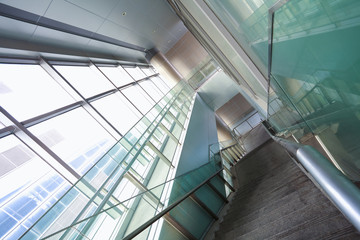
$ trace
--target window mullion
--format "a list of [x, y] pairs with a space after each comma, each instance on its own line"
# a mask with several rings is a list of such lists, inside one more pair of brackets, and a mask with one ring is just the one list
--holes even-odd
[[44, 69], [47, 72], [54, 78], [56, 82], [62, 86], [74, 99], [80, 99], [85, 102], [83, 106], [83, 107], [90, 115], [93, 118], [116, 140], [120, 139], [122, 136], [120, 132], [101, 114], [95, 109], [85, 97], [81, 95], [79, 91], [75, 89], [73, 85], [62, 76], [53, 66], [49, 64], [46, 60], [42, 59], [41, 63], [40, 64]]
[[16, 129], [14, 132], [15, 136], [26, 145], [48, 164], [57, 172], [62, 176], [68, 181], [73, 184], [80, 178], [80, 175], [77, 173], [55, 153], [25, 127], [13, 117], [3, 108], [0, 105], [0, 112], [4, 115], [0, 115], [1, 120], [6, 123], [12, 124]]
[[[131, 103], [130, 104], [142, 115], [140, 116], [143, 116], [142, 112], [138, 109], [136, 105], [128, 98], [127, 97], [120, 89], [121, 89], [127, 86], [136, 84], [136, 82], [130, 83], [120, 87], [117, 87], [110, 78], [99, 69], [96, 65], [92, 63], [92, 65], [96, 67], [98, 71], [100, 71], [105, 77], [107, 79], [111, 82], [112, 86], [113, 84], [114, 86], [122, 96], [124, 96], [127, 101]], [[127, 74], [126, 70], [125, 71]], [[128, 75], [131, 77], [129, 74]], [[119, 67], [121, 67], [120, 65]]]

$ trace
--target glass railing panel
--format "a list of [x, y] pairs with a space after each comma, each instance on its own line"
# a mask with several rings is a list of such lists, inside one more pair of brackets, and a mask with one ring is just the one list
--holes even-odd
[[230, 195], [233, 191], [226, 185], [225, 186], [225, 191], [226, 197], [229, 197]]
[[[128, 235], [129, 234], [135, 230], [149, 219], [153, 217], [153, 216], [157, 214], [157, 204], [155, 203], [145, 195], [138, 199], [141, 200], [136, 204], [136, 208], [133, 209], [134, 211], [130, 222], [126, 229], [124, 236]], [[147, 230], [146, 230], [142, 232], [140, 236], [137, 236], [141, 239], [146, 239], [148, 232]]]
[[[206, 3], [241, 47], [255, 64], [264, 76], [267, 76], [268, 72], [268, 11], [271, 6], [277, 2], [277, 0], [271, 0], [257, 1], [256, 4], [249, 4], [249, 1], [245, 0], [236, 1], [228, 0], [223, 1], [209, 0], [205, 0]], [[264, 87], [264, 83], [260, 83], [259, 81], [249, 69], [242, 58], [238, 56], [231, 58], [233, 64], [237, 70], [243, 77], [246, 82], [261, 100], [267, 101], [267, 93]], [[259, 109], [264, 107], [259, 106]]]
[[225, 197], [227, 197], [226, 192], [225, 186], [223, 180], [221, 180], [219, 176], [218, 176], [214, 177], [214, 178], [210, 180], [211, 185], [215, 187], [219, 193], [220, 193]]
[[268, 112], [268, 116], [267, 121], [269, 122], [276, 132], [281, 133], [292, 134], [296, 134], [297, 137], [300, 138], [310, 132], [311, 132], [310, 128], [307, 126], [303, 118], [299, 112], [297, 107], [293, 104], [291, 100], [273, 75], [270, 79], [271, 89], [272, 87], [269, 97]]
[[231, 139], [224, 141], [220, 142], [220, 146], [223, 148], [225, 148], [233, 145], [237, 143], [237, 141], [233, 139]]
[[[161, 159], [157, 159], [159, 160], [154, 164], [156, 164], [154, 169], [148, 181], [147, 187], [150, 188], [152, 188], [166, 181], [168, 175], [163, 173], [169, 171], [169, 165]], [[154, 195], [155, 195], [160, 198], [161, 197], [164, 186], [160, 187], [159, 187], [154, 190], [153, 191]]]
[[[63, 221], [63, 225], [57, 225], [56, 228], [46, 232], [42, 237], [50, 236], [50, 239], [72, 239], [76, 236], [93, 239], [97, 236], [103, 239], [113, 239], [116, 237], [123, 237], [135, 229], [155, 215], [160, 211], [178, 200], [191, 190], [217, 171], [218, 169], [214, 163], [209, 163], [203, 166], [177, 178], [166, 182], [149, 190], [134, 196], [126, 200], [122, 200], [127, 197], [121, 194], [131, 192], [138, 194], [139, 190], [128, 179], [124, 179], [118, 185], [119, 191], [114, 191], [113, 195], [115, 199], [112, 206], [109, 202], [99, 213], [95, 213], [96, 205], [95, 203], [88, 207], [86, 211], [82, 211], [81, 208], [74, 208], [73, 216], [78, 216], [81, 211], [83, 217], [69, 226], [71, 221]], [[42, 219], [40, 224], [33, 228], [24, 239], [31, 239], [32, 234], [42, 235], [50, 224], [57, 216], [56, 214], [50, 214]], [[81, 193], [71, 189], [72, 199], [70, 194], [63, 199], [68, 204], [72, 203], [78, 206], [82, 206], [81, 197], [77, 202], [73, 202], [73, 198]], [[164, 189], [169, 189], [166, 197], [159, 198], [156, 193]], [[65, 208], [65, 205], [58, 205], [52, 211], [61, 211], [60, 207]], [[193, 213], [200, 210], [196, 209], [189, 212]], [[191, 179], [194, 181], [188, 181], [184, 179]], [[205, 215], [201, 211], [200, 216]], [[207, 177], [198, 177], [206, 175], [207, 173]]]
[[[233, 187], [234, 187], [232, 179], [232, 175], [230, 174], [230, 168], [226, 167], [226, 165], [224, 162], [226, 162], [226, 161], [223, 162], [224, 167], [224, 170], [222, 172], [222, 176], [224, 179], [225, 180]], [[229, 170], [229, 171], [225, 170], [225, 168]]]
[[267, 75], [267, 70], [268, 52], [267, 48], [268, 40], [268, 9], [278, 1], [276, 0], [268, 0], [252, 2], [254, 4], [249, 4], [247, 0], [243, 0], [236, 2], [229, 0], [222, 1], [210, 0], [205, 1], [240, 45], [260, 69], [265, 76]]
[[175, 221], [179, 223], [197, 239], [201, 239], [201, 237], [213, 220], [213, 218], [209, 214], [190, 198], [187, 198], [177, 206], [177, 207], [170, 211], [170, 217], [174, 219]]
[[214, 60], [210, 59], [208, 61], [204, 63], [200, 63], [197, 68], [193, 69], [191, 76], [187, 77], [189, 85], [194, 89], [198, 89], [202, 84], [206, 82], [213, 73], [219, 69], [219, 67], [217, 63]]
[[182, 240], [186, 240], [188, 239], [169, 223], [166, 221], [162, 219], [160, 219], [159, 222], [162, 221], [162, 225], [161, 230], [159, 234], [159, 240], [165, 239]]
[[207, 185], [205, 185], [199, 189], [195, 194], [197, 198], [201, 201], [215, 214], [217, 214], [224, 205], [224, 203], [223, 199], [220, 198], [217, 193], [216, 193]]
[[222, 149], [221, 145], [218, 143], [213, 143], [215, 144], [211, 144], [209, 148], [210, 153], [214, 155], [215, 154], [219, 154], [221, 149]]
[[[276, 106], [282, 110], [273, 109], [274, 114], [279, 116], [272, 119], [272, 124], [276, 130], [297, 128], [298, 121], [294, 121], [298, 116], [291, 115], [295, 108], [306, 124], [317, 137], [335, 161], [335, 165], [353, 180], [360, 181], [360, 119], [359, 115], [360, 91], [358, 84], [360, 76], [358, 69], [360, 60], [360, 56], [357, 54], [360, 50], [357, 40], [360, 35], [360, 2], [355, 0], [343, 1], [318, 1], [292, 0], [283, 5], [275, 14], [273, 34], [272, 73], [273, 77], [286, 96], [278, 96], [282, 105]], [[285, 110], [289, 114], [280, 113]]]

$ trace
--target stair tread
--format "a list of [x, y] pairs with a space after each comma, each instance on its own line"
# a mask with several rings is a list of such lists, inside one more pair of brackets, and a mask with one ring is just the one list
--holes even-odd
[[219, 224], [219, 229], [215, 234], [215, 238], [224, 240], [231, 239], [360, 239], [360, 236], [355, 229], [298, 167], [282, 149], [275, 143], [270, 141], [250, 155], [243, 158], [238, 164], [234, 166], [238, 176], [237, 179], [240, 187], [236, 192], [229, 207], [227, 213]]

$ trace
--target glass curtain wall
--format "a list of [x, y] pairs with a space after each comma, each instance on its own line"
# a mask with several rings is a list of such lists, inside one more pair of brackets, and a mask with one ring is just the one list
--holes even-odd
[[[166, 84], [151, 66], [98, 65], [94, 63], [52, 63], [45, 60], [26, 62], [14, 59], [15, 63], [0, 63], [1, 78], [0, 83], [0, 224], [0, 239], [17, 239], [25, 232], [70, 189], [74, 183], [97, 164], [97, 169], [110, 169], [110, 162], [100, 167], [104, 154], [130, 130], [133, 125], [139, 121], [150, 108], [170, 90]], [[133, 167], [142, 173], [149, 170], [139, 164]], [[83, 196], [71, 204], [79, 206], [84, 202]], [[124, 185], [134, 187], [133, 183], [124, 183]], [[135, 135], [127, 139], [133, 141]], [[145, 155], [151, 155], [150, 150]]]
[[[171, 188], [165, 189], [163, 183], [175, 177], [178, 158], [184, 136], [186, 123], [194, 98], [194, 92], [189, 85], [182, 81], [170, 91], [154, 106], [113, 146], [86, 172], [84, 176], [61, 197], [20, 239], [56, 238], [69, 239], [86, 237], [93, 239], [105, 239], [105, 235], [111, 239], [120, 239], [131, 232], [145, 221], [147, 216], [152, 216], [163, 209], [163, 199], [171, 192]], [[138, 198], [134, 196], [155, 187], [157, 188], [143, 197]], [[75, 228], [71, 226], [79, 221], [83, 222]], [[106, 214], [97, 215], [105, 210], [111, 208]], [[123, 201], [131, 198], [131, 201]]]

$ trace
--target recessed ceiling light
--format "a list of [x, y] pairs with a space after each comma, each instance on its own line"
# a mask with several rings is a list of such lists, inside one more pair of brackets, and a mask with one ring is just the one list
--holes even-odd
[[125, 11], [121, 14], [124, 16], [128, 13]]

